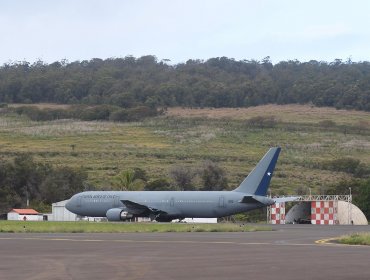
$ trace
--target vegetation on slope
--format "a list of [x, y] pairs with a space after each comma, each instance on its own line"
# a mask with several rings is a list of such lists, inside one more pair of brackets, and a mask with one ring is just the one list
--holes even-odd
[[[282, 151], [271, 187], [272, 194], [304, 194], [309, 192], [325, 194], [329, 193], [346, 194], [351, 186], [357, 205], [370, 217], [370, 209], [367, 202], [370, 195], [369, 169], [370, 165], [370, 114], [365, 112], [340, 110], [297, 105], [291, 106], [266, 105], [257, 107], [230, 109], [193, 109], [169, 108], [165, 115], [134, 122], [122, 123], [73, 120], [69, 119], [50, 121], [33, 121], [23, 115], [18, 115], [5, 110], [0, 115], [0, 155], [2, 168], [0, 174], [1, 208], [3, 213], [12, 207], [24, 207], [26, 200], [26, 188], [29, 188], [30, 204], [40, 210], [51, 202], [68, 198], [72, 193], [87, 189], [199, 190], [232, 189], [237, 186], [271, 146], [282, 146]], [[79, 184], [69, 184], [71, 176], [80, 179]], [[48, 185], [55, 186], [55, 192], [39, 187]], [[59, 107], [45, 104], [41, 107]]]
[[278, 104], [313, 104], [317, 106], [325, 106], [370, 111], [370, 63], [366, 61], [362, 62], [343, 61], [338, 59], [332, 62], [315, 61], [301, 62], [295, 60], [283, 61], [273, 65], [267, 57], [261, 61], [251, 60], [238, 61], [225, 57], [212, 58], [206, 61], [192, 60], [172, 66], [163, 61], [157, 61], [156, 57], [148, 55], [138, 58], [130, 56], [123, 58], [113, 58], [104, 60], [96, 58], [86, 61], [59, 61], [49, 64], [39, 61], [32, 64], [25, 61], [5, 64], [0, 67], [0, 102], [9, 103], [33, 103], [48, 102], [64, 104], [87, 104], [91, 105], [108, 104], [128, 108], [144, 105], [151, 107], [175, 106], [198, 107], [247, 107], [273, 103]]

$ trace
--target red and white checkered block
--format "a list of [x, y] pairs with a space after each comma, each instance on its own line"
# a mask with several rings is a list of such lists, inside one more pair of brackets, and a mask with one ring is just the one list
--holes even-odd
[[334, 201], [312, 201], [311, 204], [311, 223], [313, 224], [326, 225], [332, 225], [336, 224], [337, 216], [336, 210], [335, 203]]
[[283, 203], [276, 203], [272, 205], [271, 204], [270, 213], [270, 219], [272, 224], [285, 224], [285, 202], [281, 202]]

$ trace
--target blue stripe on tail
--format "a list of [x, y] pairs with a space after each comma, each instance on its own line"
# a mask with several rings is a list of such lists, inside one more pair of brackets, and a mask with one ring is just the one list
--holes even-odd
[[265, 196], [270, 183], [281, 148], [279, 147], [274, 147], [269, 150], [252, 171], [244, 180], [239, 187], [234, 190], [235, 191], [244, 193], [249, 194], [253, 194], [263, 196]]
[[266, 172], [257, 188], [256, 192], [254, 193], [257, 195], [265, 196], [267, 193], [268, 188], [277, 162], [281, 148], [277, 148], [277, 149], [268, 167]]

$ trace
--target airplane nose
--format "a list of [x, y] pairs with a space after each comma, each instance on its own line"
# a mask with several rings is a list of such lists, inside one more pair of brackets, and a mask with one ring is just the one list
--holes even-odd
[[67, 202], [65, 205], [65, 207], [68, 211], [73, 212], [73, 197], [71, 197]]

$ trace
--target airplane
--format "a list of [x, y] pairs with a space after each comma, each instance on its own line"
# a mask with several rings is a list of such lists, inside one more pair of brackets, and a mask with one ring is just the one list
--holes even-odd
[[248, 176], [242, 182], [237, 188], [231, 191], [88, 191], [76, 194], [67, 202], [65, 207], [71, 212], [81, 216], [100, 217], [105, 217], [110, 221], [124, 221], [132, 219], [136, 217], [148, 217], [159, 222], [169, 222], [175, 219], [181, 220], [185, 218], [219, 218], [268, 206], [278, 202], [296, 200], [293, 198], [283, 198], [273, 199], [266, 196], [267, 191], [270, 183], [281, 148], [279, 147], [272, 147], [264, 156]]

